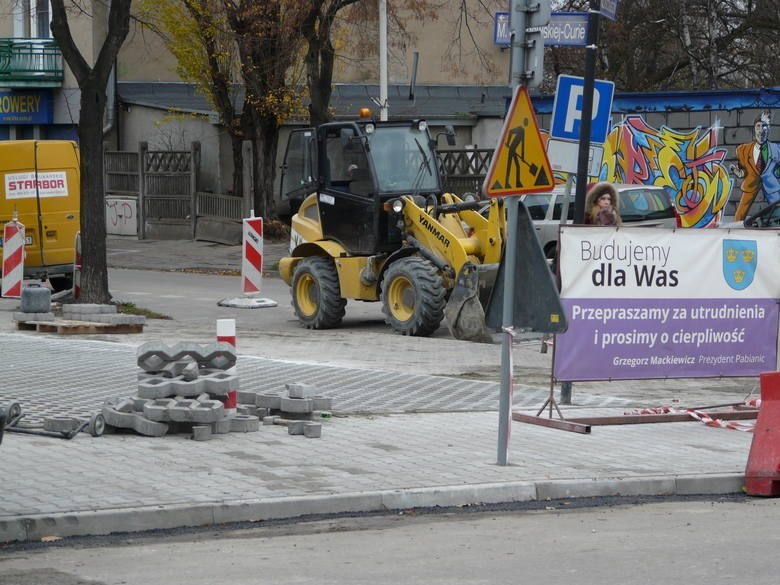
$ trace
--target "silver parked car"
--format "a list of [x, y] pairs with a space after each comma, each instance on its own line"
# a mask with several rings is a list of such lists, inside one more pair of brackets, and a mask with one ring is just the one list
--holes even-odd
[[[631, 184], [615, 184], [619, 197], [618, 211], [624, 225], [647, 227], [668, 227], [673, 228], [681, 226], [679, 217], [675, 210], [673, 202], [667, 191], [662, 187]], [[522, 195], [521, 199], [527, 208], [533, 221], [537, 236], [547, 258], [551, 259], [555, 257], [558, 235], [565, 195], [565, 185], [556, 187], [551, 193], [530, 194]], [[568, 206], [567, 223], [572, 223], [574, 216], [574, 190], [572, 189]]]

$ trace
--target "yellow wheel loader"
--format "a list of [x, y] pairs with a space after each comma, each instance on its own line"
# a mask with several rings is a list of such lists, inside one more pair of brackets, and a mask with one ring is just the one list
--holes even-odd
[[[488, 300], [503, 251], [506, 228], [502, 201], [463, 200], [452, 194], [442, 194], [441, 177], [434, 142], [424, 121], [378, 122], [363, 118], [356, 122], [335, 122], [291, 133], [287, 148], [281, 182], [283, 196], [303, 199], [292, 221], [290, 256], [280, 260], [280, 275], [291, 286], [292, 304], [299, 321], [309, 329], [337, 328], [345, 315], [347, 299], [380, 302], [387, 322], [396, 333], [424, 337], [435, 332], [445, 318], [454, 338], [476, 341], [492, 341], [485, 324], [484, 305]], [[455, 135], [448, 127], [448, 138]]]

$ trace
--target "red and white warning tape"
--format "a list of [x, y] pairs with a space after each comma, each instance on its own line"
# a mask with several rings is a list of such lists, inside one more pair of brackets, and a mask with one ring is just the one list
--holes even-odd
[[[625, 414], [671, 414], [684, 413], [708, 426], [710, 426], [746, 432], [754, 432], [755, 423], [743, 423], [712, 418], [708, 413], [693, 409], [679, 409], [665, 406], [654, 408], [636, 410]], [[759, 408], [761, 399], [754, 399], [745, 403], [745, 406], [749, 406]]]

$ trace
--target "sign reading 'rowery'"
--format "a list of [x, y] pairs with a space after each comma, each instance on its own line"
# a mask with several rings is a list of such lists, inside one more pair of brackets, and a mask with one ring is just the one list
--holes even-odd
[[751, 376], [776, 369], [780, 289], [780, 239], [773, 230], [665, 229], [565, 226], [561, 228], [560, 250], [561, 298], [569, 326], [566, 332], [557, 336], [555, 346], [555, 376], [558, 381]]
[[63, 197], [68, 195], [66, 171], [54, 171], [52, 172], [42, 172], [10, 173], [5, 175], [5, 191], [7, 199], [17, 199], [41, 197]]

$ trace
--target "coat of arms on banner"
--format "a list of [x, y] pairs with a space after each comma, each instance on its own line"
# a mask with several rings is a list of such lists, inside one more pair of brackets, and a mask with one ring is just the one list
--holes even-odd
[[734, 290], [744, 290], [753, 282], [758, 260], [757, 245], [755, 240], [745, 240], [723, 239], [723, 272], [726, 283]]

